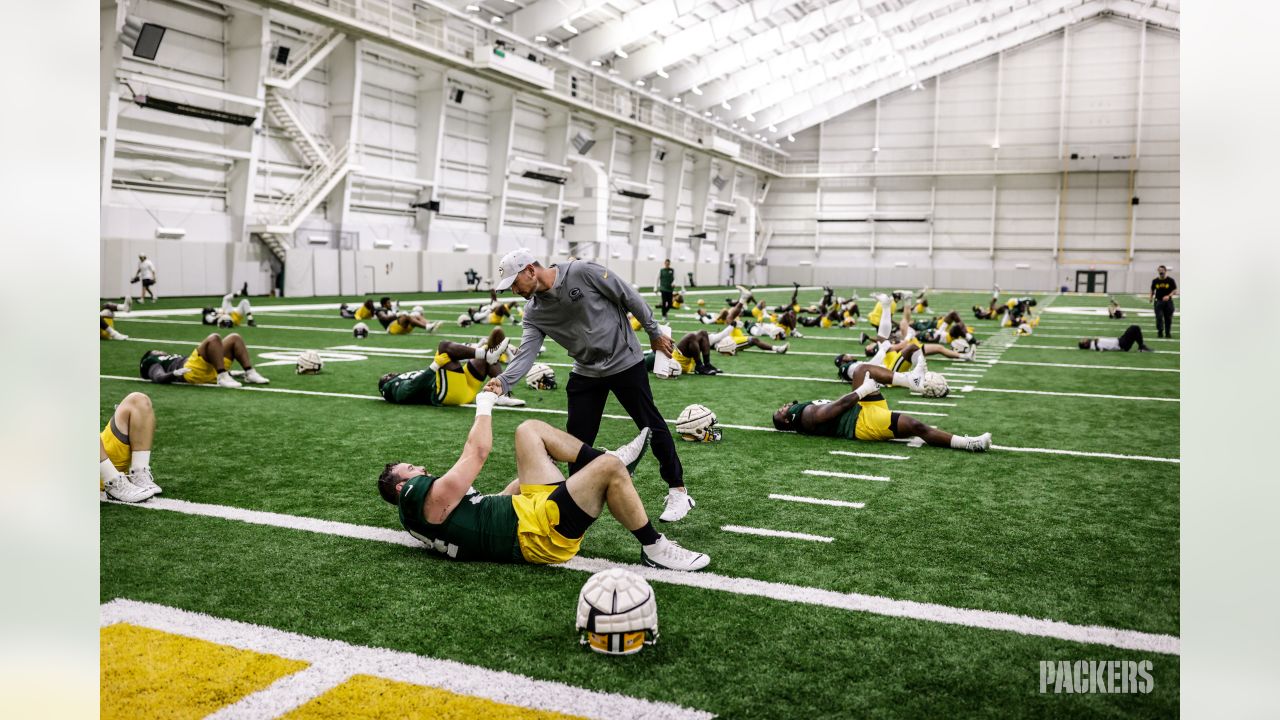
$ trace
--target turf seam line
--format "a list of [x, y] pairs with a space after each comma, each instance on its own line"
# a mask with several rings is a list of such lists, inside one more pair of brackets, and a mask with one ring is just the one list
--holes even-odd
[[596, 718], [669, 718], [673, 720], [707, 720], [715, 715], [667, 703], [590, 690], [552, 681], [538, 680], [507, 672], [399, 651], [354, 645], [341, 641], [314, 637], [155, 604], [117, 598], [100, 607], [102, 627], [122, 622], [238, 648], [329, 666], [339, 664], [355, 674], [367, 674], [395, 681], [436, 688], [516, 706]]
[[[564, 564], [552, 567], [591, 573], [615, 567], [622, 567], [657, 582], [860, 612], [1064, 640], [1080, 643], [1104, 645], [1124, 649], [1174, 655], [1180, 655], [1180, 639], [1175, 636], [1091, 625], [1081, 625], [996, 611], [979, 610], [855, 593], [849, 593], [759, 580], [718, 575], [714, 573], [673, 571], [579, 556]], [[327, 521], [157, 498], [131, 506], [201, 515], [209, 508], [220, 508], [219, 516], [254, 524], [277, 525], [278, 518], [290, 518], [295, 524], [290, 529], [326, 533], [311, 526]], [[405, 533], [383, 528], [332, 522], [333, 526], [360, 529], [360, 534], [328, 533], [413, 547], [422, 546]]]

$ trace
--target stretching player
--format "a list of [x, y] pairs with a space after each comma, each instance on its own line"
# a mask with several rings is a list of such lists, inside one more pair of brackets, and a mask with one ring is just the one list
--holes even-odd
[[224, 328], [235, 327], [245, 324], [252, 327], [256, 325], [249, 300], [243, 297], [234, 308], [231, 303], [235, 293], [229, 293], [223, 296], [220, 307], [211, 316], [206, 315], [204, 324], [217, 325]]
[[[671, 357], [672, 361], [679, 365], [683, 374], [714, 375], [723, 372], [711, 363], [711, 351], [725, 338], [731, 335], [733, 327], [727, 327], [713, 334], [703, 330], [686, 334], [674, 347]], [[656, 356], [651, 351], [645, 353], [646, 368], [652, 372], [656, 363]]]
[[999, 303], [999, 297], [1000, 289], [999, 285], [994, 285], [993, 290], [992, 297], [988, 307], [984, 308], [978, 305], [971, 306], [977, 319], [994, 319], [1006, 312], [1008, 308], [1006, 306]]
[[1114, 319], [1122, 319], [1125, 315], [1119, 304], [1114, 297], [1109, 297], [1108, 314], [1109, 318]]
[[[401, 524], [430, 550], [455, 560], [554, 564], [568, 561], [578, 554], [585, 533], [605, 507], [641, 543], [641, 562], [651, 567], [691, 571], [703, 568], [710, 562], [708, 555], [688, 551], [656, 532], [632, 483], [631, 474], [646, 449], [651, 431], [645, 427], [635, 439], [614, 451], [602, 452], [543, 422], [529, 419], [518, 426], [515, 435], [517, 477], [499, 495], [478, 494], [473, 487], [492, 449], [492, 412], [497, 395], [484, 391], [476, 397], [476, 417], [459, 458], [447, 472], [437, 478], [422, 467], [403, 462], [388, 463], [377, 481], [380, 497], [398, 507]], [[566, 480], [557, 462], [585, 464]]]
[[160, 350], [149, 350], [142, 358], [140, 364], [140, 374], [142, 378], [158, 383], [185, 382], [189, 384], [216, 384], [222, 387], [237, 388], [243, 385], [229, 373], [233, 358], [244, 368], [244, 381], [253, 384], [269, 384], [269, 380], [252, 367], [252, 362], [242, 337], [236, 333], [229, 334], [224, 338], [213, 332], [203, 340], [188, 356], [166, 353]]
[[114, 410], [110, 419], [100, 434], [100, 489], [113, 499], [124, 502], [141, 502], [161, 492], [161, 488], [155, 483], [149, 464], [156, 422], [150, 397], [140, 392], [133, 392], [126, 396]]
[[752, 332], [753, 330], [760, 331], [777, 327], [770, 324], [754, 323], [749, 320], [743, 320], [742, 324], [746, 327], [747, 333], [738, 325], [738, 320], [744, 308], [744, 304], [740, 302], [730, 308], [725, 316], [725, 323], [730, 333], [726, 336], [722, 336], [715, 346], [716, 350], [727, 355], [733, 355], [742, 350], [754, 347], [784, 355], [790, 346], [786, 344], [773, 345], [757, 337], [762, 332]]
[[373, 300], [371, 298], [365, 300], [363, 303], [352, 310], [347, 303], [342, 303], [339, 309], [340, 317], [347, 319], [353, 319], [363, 321], [374, 317], [376, 310]]
[[376, 311], [376, 318], [390, 335], [407, 335], [411, 333], [417, 328], [423, 328], [430, 334], [443, 325], [442, 321], [427, 322], [420, 312], [405, 313], [380, 307]]
[[499, 375], [502, 369], [500, 362], [510, 343], [501, 328], [495, 328], [483, 346], [478, 347], [442, 340], [437, 347], [437, 354], [428, 369], [386, 374], [378, 382], [379, 393], [389, 402], [399, 404], [421, 404], [439, 406], [457, 406], [473, 402], [486, 381]]
[[851, 440], [876, 441], [918, 437], [929, 445], [978, 452], [987, 451], [991, 446], [991, 436], [988, 432], [974, 438], [954, 435], [930, 426], [908, 415], [891, 411], [885, 398], [879, 391], [880, 383], [891, 380], [886, 369], [863, 364], [854, 373], [852, 382], [856, 390], [835, 401], [788, 402], [773, 413], [773, 426], [780, 431], [791, 431], [808, 435], [837, 437]]
[[1136, 344], [1141, 352], [1153, 352], [1155, 351], [1144, 343], [1142, 331], [1138, 325], [1130, 325], [1120, 337], [1097, 337], [1081, 339], [1078, 344], [1079, 349], [1099, 351], [1128, 351]]
[[126, 297], [124, 303], [120, 304], [109, 302], [101, 304], [100, 315], [100, 340], [127, 340], [128, 336], [121, 333], [114, 328], [115, 313], [121, 311], [128, 312], [131, 307], [131, 297]]

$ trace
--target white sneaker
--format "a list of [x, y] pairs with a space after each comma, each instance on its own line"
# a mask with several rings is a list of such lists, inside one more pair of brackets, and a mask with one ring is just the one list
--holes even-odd
[[623, 462], [627, 469], [629, 474], [634, 475], [635, 469], [648, 446], [651, 434], [651, 429], [645, 426], [633, 440], [621, 446], [614, 450], [606, 451], [606, 454], [616, 457]]
[[125, 296], [123, 302], [124, 312], [130, 312], [132, 305], [132, 296]]
[[499, 395], [495, 401], [495, 406], [517, 407], [524, 406], [527, 404], [524, 400], [512, 397], [508, 395]]
[[786, 354], [790, 344], [781, 344], [773, 347], [774, 352], [778, 354]]
[[485, 354], [485, 360], [490, 365], [498, 363], [503, 355], [509, 347], [510, 342], [510, 338], [504, 338], [498, 345], [493, 348], [488, 349]]
[[150, 498], [154, 494], [133, 484], [125, 474], [119, 474], [104, 483], [105, 491], [110, 498], [123, 502], [130, 503], [140, 502]]
[[149, 467], [131, 469], [128, 474], [129, 481], [134, 485], [149, 493], [148, 497], [162, 493], [162, 488], [155, 483]]
[[426, 332], [433, 333], [443, 325], [443, 321], [434, 321], [427, 324]]
[[666, 499], [664, 511], [659, 517], [660, 522], [674, 522], [683, 519], [696, 504], [687, 491], [683, 492], [675, 489], [670, 489]]
[[127, 340], [128, 336], [123, 334], [116, 330], [112, 327], [108, 326], [107, 330], [109, 338], [113, 340]]
[[989, 450], [991, 446], [991, 433], [988, 432], [974, 438], [970, 438], [966, 444], [965, 449], [971, 452], [985, 452]]
[[891, 299], [889, 295], [881, 293], [874, 295], [875, 300], [881, 304], [883, 308], [887, 309], [891, 304]]
[[707, 566], [710, 560], [708, 555], [687, 550], [664, 536], [660, 536], [659, 541], [651, 545], [642, 546], [641, 560], [647, 566], [673, 570], [690, 571], [698, 570]]
[[792, 331], [791, 335], [796, 338], [802, 338], [805, 336], [797, 329], [793, 331]]
[[242, 387], [242, 383], [241, 383], [231, 376], [229, 372], [218, 373], [216, 384], [221, 387], [228, 388], [238, 388]]
[[256, 368], [251, 368], [246, 371], [244, 378], [245, 382], [253, 384], [268, 384], [270, 381], [259, 373]]

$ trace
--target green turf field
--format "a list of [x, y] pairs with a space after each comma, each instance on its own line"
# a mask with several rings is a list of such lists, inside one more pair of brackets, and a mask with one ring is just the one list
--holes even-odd
[[[576, 596], [587, 575], [579, 569], [454, 563], [403, 545], [107, 503], [101, 509], [101, 599], [129, 598], [357, 645], [391, 649], [739, 718], [966, 716], [1168, 716], [1178, 713], [1179, 560], [1179, 340], [1157, 340], [1151, 317], [1134, 317], [1157, 354], [1076, 351], [1080, 336], [1119, 335], [1130, 322], [1096, 314], [1106, 298], [1040, 295], [1041, 322], [1033, 335], [1017, 338], [968, 311], [985, 293], [936, 293], [929, 296], [933, 310], [960, 309], [999, 362], [953, 363], [931, 355], [930, 368], [951, 376], [952, 396], [937, 401], [886, 389], [892, 408], [959, 435], [992, 432], [997, 448], [984, 455], [897, 443], [865, 443], [773, 433], [769, 414], [785, 401], [838, 397], [850, 389], [834, 379], [833, 354], [858, 351], [857, 330], [804, 328], [785, 357], [756, 350], [712, 360], [725, 375], [650, 381], [660, 410], [671, 420], [690, 402], [708, 405], [728, 427], [720, 444], [677, 443], [696, 508], [680, 523], [655, 526], [686, 547], [709, 554], [716, 587], [654, 580], [663, 638], [636, 657], [606, 658], [579, 648], [573, 626]], [[459, 305], [426, 307], [427, 318], [447, 321], [436, 334], [350, 336], [351, 324], [332, 309], [270, 310], [271, 306], [335, 303], [339, 298], [254, 299], [258, 327], [240, 329], [269, 387], [240, 390], [138, 383], [138, 358], [151, 348], [186, 354], [210, 331], [193, 313], [117, 319], [129, 341], [101, 343], [100, 424], [124, 394], [142, 390], [151, 396], [159, 421], [152, 463], [162, 498], [399, 530], [396, 514], [377, 494], [373, 482], [385, 462], [404, 459], [443, 471], [455, 460], [474, 417], [472, 409], [391, 406], [376, 395], [380, 374], [426, 367], [439, 339], [478, 340], [488, 328], [458, 328]], [[497, 493], [515, 474], [511, 435], [519, 422], [536, 417], [563, 428], [568, 357], [550, 340], [542, 360], [555, 366], [560, 390], [516, 389], [529, 408], [495, 410], [494, 449], [476, 489]], [[1040, 694], [1040, 661], [1150, 660], [1155, 690], [1148, 694]], [[638, 566], [638, 545], [606, 514], [587, 532], [582, 558]], [[1082, 642], [1025, 630], [1013, 615], [1138, 633], [1136, 646]], [[320, 376], [296, 376], [288, 351], [336, 349], [362, 359], [328, 363]], [[667, 489], [650, 457], [638, 469], [635, 484], [655, 520]], [[636, 433], [630, 420], [605, 418], [597, 446], [617, 446]], [[149, 311], [216, 306], [218, 299], [181, 297], [134, 308]], [[729, 533], [724, 525], [819, 535], [831, 542]], [[455, 293], [400, 297], [406, 309], [418, 299], [482, 303], [480, 295]], [[995, 627], [952, 619], [952, 609], [993, 611]], [[771, 499], [773, 494], [863, 503], [858, 509]], [[687, 307], [672, 314], [675, 336], [701, 328]], [[882, 598], [860, 610], [806, 597]], [[789, 586], [766, 596], [736, 578]], [[810, 475], [806, 469], [875, 476], [889, 481]], [[733, 290], [699, 294], [715, 312]], [[1131, 649], [1163, 635], [1173, 649]], [[933, 604], [904, 614], [893, 600]], [[1125, 308], [1147, 308], [1136, 296], [1119, 297]], [[831, 451], [870, 453], [909, 459], [836, 455]], [[790, 290], [756, 293], [782, 303]], [[612, 398], [605, 415], [626, 416]], [[808, 290], [800, 302], [816, 302], [821, 291]], [[274, 351], [289, 364], [268, 365]]]

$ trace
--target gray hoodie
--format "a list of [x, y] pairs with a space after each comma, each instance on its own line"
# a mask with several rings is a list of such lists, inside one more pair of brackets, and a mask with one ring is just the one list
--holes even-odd
[[534, 294], [525, 305], [522, 338], [520, 348], [499, 378], [505, 393], [529, 371], [545, 337], [550, 337], [565, 348], [575, 361], [572, 372], [589, 377], [603, 377], [615, 374], [643, 360], [642, 348], [627, 318], [628, 310], [636, 317], [651, 338], [659, 337], [660, 331], [649, 306], [629, 283], [596, 263], [576, 260], [552, 266], [559, 270], [553, 286], [546, 291]]

